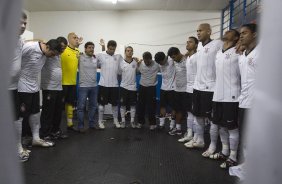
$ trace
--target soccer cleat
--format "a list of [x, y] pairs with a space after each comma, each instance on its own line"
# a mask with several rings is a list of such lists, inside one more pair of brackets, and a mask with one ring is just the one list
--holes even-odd
[[55, 143], [54, 142], [41, 139], [37, 139], [39, 140], [33, 140], [32, 142], [32, 146], [47, 147], [51, 147], [55, 145]]
[[170, 131], [169, 130], [169, 135], [173, 135], [171, 136], [178, 135], [182, 135], [182, 134], [181, 130], [179, 130], [175, 128], [173, 129]]
[[193, 146], [194, 141], [195, 142], [193, 139], [184, 144], [185, 147], [188, 148], [192, 148]]
[[195, 142], [192, 140], [187, 143], [185, 145], [186, 148], [204, 148], [205, 144], [203, 143], [199, 143]]
[[157, 125], [150, 125], [149, 129], [151, 130], [151, 131], [156, 129], [157, 127]]
[[24, 150], [22, 151], [18, 154], [19, 160], [21, 162], [26, 162], [29, 158], [29, 152], [28, 152]]
[[98, 125], [99, 129], [105, 129], [105, 127], [104, 122], [99, 122]]
[[221, 160], [225, 160], [229, 157], [228, 156], [223, 154], [222, 152], [218, 152], [218, 153], [213, 154], [209, 156], [210, 159]]
[[120, 124], [120, 128], [126, 128], [126, 123], [125, 122], [121, 122]]
[[119, 122], [115, 122], [113, 123], [116, 128], [121, 128], [121, 124], [120, 126]]
[[135, 122], [131, 122], [131, 126], [132, 128], [136, 128], [136, 126]]
[[215, 153], [213, 152], [208, 149], [209, 150], [207, 150], [204, 152], [202, 154], [203, 157], [208, 158]]
[[137, 129], [141, 129], [142, 128], [142, 124], [138, 123], [137, 123], [136, 127]]
[[185, 143], [183, 142], [187, 142], [193, 139], [193, 137], [189, 136], [188, 137], [188, 132], [186, 132], [182, 138], [178, 139], [178, 142]]
[[229, 158], [219, 166], [223, 169], [229, 169], [229, 167], [232, 167], [237, 165], [238, 163], [235, 161]]

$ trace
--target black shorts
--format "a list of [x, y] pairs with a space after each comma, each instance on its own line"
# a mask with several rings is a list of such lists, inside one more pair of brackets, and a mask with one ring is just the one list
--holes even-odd
[[129, 90], [124, 88], [120, 88], [120, 100], [121, 106], [135, 106], [137, 102], [137, 92], [135, 91]]
[[177, 112], [182, 112], [184, 115], [187, 111], [186, 110], [187, 106], [186, 108], [187, 100], [187, 93], [185, 92], [174, 92], [173, 95], [173, 110], [175, 110]]
[[18, 92], [19, 96], [20, 112], [20, 117], [27, 118], [30, 116], [28, 115], [39, 113], [40, 111], [40, 106], [39, 99], [40, 101], [39, 92], [33, 93]]
[[160, 90], [160, 107], [164, 107], [164, 108], [168, 107], [172, 108], [173, 106], [173, 97], [174, 91], [169, 90], [169, 91], [164, 90]]
[[110, 104], [114, 106], [117, 106], [118, 103], [119, 89], [118, 87], [109, 87], [99, 86], [98, 93], [98, 103], [101, 105], [105, 105], [109, 103]]
[[75, 105], [77, 100], [77, 90], [76, 85], [63, 85], [62, 88], [63, 86], [63, 90], [64, 102], [70, 104]]
[[187, 112], [191, 112], [192, 110], [192, 105], [193, 93], [190, 93], [186, 92], [186, 102], [184, 103], [186, 103], [185, 107], [186, 105], [186, 110]]
[[232, 130], [238, 128], [238, 117], [239, 103], [237, 102], [213, 102], [212, 107], [212, 111], [211, 120], [212, 120], [214, 124], [220, 125], [220, 126], [228, 128], [228, 130]]
[[19, 119], [20, 115], [19, 95], [17, 90], [9, 90], [9, 92], [11, 96], [12, 105], [13, 111], [13, 115], [14, 121]]
[[211, 116], [212, 108], [212, 104], [213, 92], [203, 91], [195, 90], [194, 88], [193, 92], [192, 105], [192, 112], [195, 116], [200, 117], [206, 117], [210, 118]]

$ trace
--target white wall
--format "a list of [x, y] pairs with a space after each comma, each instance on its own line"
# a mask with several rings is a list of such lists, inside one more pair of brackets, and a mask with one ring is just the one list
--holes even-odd
[[[192, 35], [196, 36], [196, 30], [199, 23], [207, 22], [214, 26], [213, 31], [215, 33], [212, 38], [219, 38], [220, 22], [220, 12], [183, 11], [90, 11], [84, 11], [82, 12], [72, 11], [70, 12], [30, 12], [30, 31], [34, 32], [34, 38], [41, 38], [46, 40], [60, 36], [64, 36], [66, 37], [69, 32], [75, 32], [83, 37], [85, 42], [88, 41], [93, 41], [96, 45], [96, 52], [100, 52], [101, 48], [98, 44], [100, 38], [103, 38], [107, 41], [111, 39], [116, 40], [119, 46], [117, 52], [122, 53], [124, 46], [129, 44], [134, 48], [135, 56], [140, 57], [144, 51], [151, 51], [153, 55], [158, 51], [162, 51], [166, 52], [170, 46], [178, 46], [184, 54], [185, 50], [185, 44], [188, 36]], [[164, 46], [147, 46], [134, 44], [130, 44], [131, 43], [158, 45], [166, 45]], [[83, 46], [80, 46], [81, 51], [83, 51]]]

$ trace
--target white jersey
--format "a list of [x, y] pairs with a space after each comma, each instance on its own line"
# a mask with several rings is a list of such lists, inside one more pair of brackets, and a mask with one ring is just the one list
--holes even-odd
[[246, 57], [246, 55], [245, 51], [239, 58], [239, 65], [241, 76], [241, 94], [239, 98], [239, 107], [242, 108], [251, 108], [253, 103], [254, 92], [255, 80], [255, 76], [257, 71], [258, 63], [257, 64], [259, 55], [258, 46], [252, 50]]
[[143, 87], [156, 86], [158, 81], [157, 80], [157, 74], [159, 70], [159, 68], [158, 64], [154, 61], [153, 60], [150, 66], [146, 66], [144, 62], [144, 61], [139, 65], [138, 69], [141, 74], [140, 85], [145, 86]]
[[118, 74], [120, 74], [119, 67], [120, 63], [123, 59], [121, 55], [117, 54], [112, 55], [112, 56], [106, 53], [106, 51], [103, 52], [98, 54], [97, 55], [97, 59], [98, 67], [100, 67], [101, 68], [100, 73], [100, 77], [99, 84], [100, 86], [109, 87], [118, 87]]
[[45, 63], [41, 71], [41, 89], [46, 90], [62, 90], [62, 72], [61, 61], [60, 56], [56, 56], [48, 58], [47, 58]]
[[34, 93], [39, 91], [40, 89], [39, 84], [39, 76], [42, 68], [46, 60], [46, 56], [43, 53], [41, 49], [40, 44], [39, 42], [29, 42], [23, 45], [22, 60], [20, 76], [18, 86], [18, 92]]
[[187, 80], [186, 63], [186, 59], [184, 56], [180, 62], [174, 62], [176, 74], [175, 72], [174, 89], [174, 91], [179, 92], [186, 92], [187, 84]]
[[79, 86], [82, 87], [96, 87], [97, 85], [97, 60], [95, 56], [87, 56], [86, 54], [82, 54], [79, 58]]
[[136, 91], [136, 76], [137, 64], [136, 60], [133, 59], [130, 63], [124, 60], [120, 63], [120, 69], [122, 74], [122, 78], [120, 86], [121, 87], [128, 90], [132, 91]]
[[195, 53], [192, 55], [187, 57], [186, 62], [186, 67], [187, 81], [187, 85], [186, 92], [191, 93], [193, 93], [193, 88], [194, 84], [197, 71], [197, 53]]
[[167, 62], [163, 65], [159, 65], [160, 71], [161, 71], [162, 79], [161, 90], [168, 91], [173, 90], [174, 87], [173, 82], [174, 84], [175, 74], [175, 70], [174, 61], [169, 57], [168, 56]]
[[10, 76], [10, 80], [8, 89], [11, 90], [16, 90], [18, 88], [18, 84], [20, 73], [21, 68], [22, 52], [23, 44], [24, 44], [21, 38], [19, 38], [18, 41], [16, 48], [14, 52], [14, 54], [10, 67], [10, 73], [9, 71]]
[[213, 40], [208, 43], [204, 46], [203, 47], [201, 42], [198, 47], [197, 56], [197, 72], [194, 85], [194, 89], [202, 91], [206, 91], [213, 92], [214, 89], [216, 76], [215, 71], [215, 61], [217, 52], [221, 49], [222, 49], [222, 41], [218, 40]]
[[218, 51], [216, 58], [215, 67], [216, 65], [216, 81], [213, 98], [213, 101], [218, 102], [238, 102], [238, 98], [240, 95], [241, 88], [240, 77], [239, 65], [238, 60], [240, 55], [236, 53], [236, 51], [235, 47], [233, 47], [223, 52], [223, 50]]

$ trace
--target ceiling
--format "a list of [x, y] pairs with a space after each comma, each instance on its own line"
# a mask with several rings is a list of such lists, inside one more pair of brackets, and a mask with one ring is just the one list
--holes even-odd
[[31, 12], [42, 11], [84, 11], [107, 10], [201, 10], [205, 11], [214, 10], [220, 10], [228, 5], [229, 0], [119, 0], [115, 6], [112, 2], [112, 0], [24, 0], [24, 9], [25, 9]]

